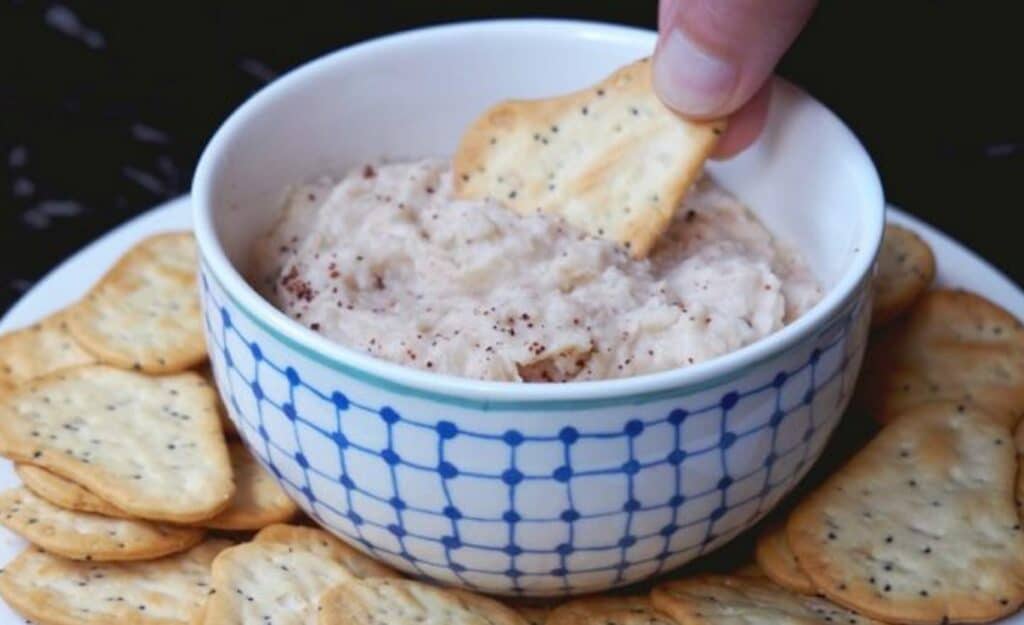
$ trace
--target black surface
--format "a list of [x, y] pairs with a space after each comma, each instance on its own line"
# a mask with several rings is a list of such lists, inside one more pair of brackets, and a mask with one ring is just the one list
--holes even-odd
[[[4, 310], [34, 281], [64, 257], [117, 224], [165, 199], [187, 192], [196, 157], [219, 122], [248, 95], [275, 76], [304, 61], [355, 41], [424, 24], [499, 16], [559, 16], [587, 18], [654, 27], [655, 0], [606, 2], [345, 2], [303, 3], [207, 2], [43, 2], [0, 0], [0, 310]], [[827, 0], [779, 70], [831, 106], [861, 137], [879, 165], [889, 199], [946, 230], [996, 263], [1019, 282], [1024, 280], [1017, 212], [1023, 207], [1019, 191], [1024, 172], [1024, 98], [1020, 84], [1023, 51], [1013, 2]]]

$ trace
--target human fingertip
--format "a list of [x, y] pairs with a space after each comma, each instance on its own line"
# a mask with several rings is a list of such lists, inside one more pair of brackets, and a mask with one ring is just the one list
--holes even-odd
[[717, 160], [725, 160], [738, 155], [754, 143], [761, 135], [766, 125], [771, 101], [772, 82], [770, 79], [754, 96], [750, 101], [729, 118], [727, 127], [712, 153], [711, 158]]
[[678, 28], [671, 28], [660, 39], [653, 61], [653, 78], [655, 90], [668, 107], [684, 115], [695, 118], [712, 118], [720, 116], [732, 98], [739, 76], [739, 68], [732, 63], [704, 49]]

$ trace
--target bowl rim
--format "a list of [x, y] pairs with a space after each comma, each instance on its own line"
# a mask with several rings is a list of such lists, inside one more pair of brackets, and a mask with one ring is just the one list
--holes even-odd
[[336, 342], [296, 322], [259, 295], [228, 258], [214, 228], [212, 190], [224, 147], [265, 105], [312, 78], [329, 65], [348, 62], [387, 49], [437, 39], [456, 37], [465, 33], [511, 34], [540, 31], [572, 39], [578, 36], [652, 46], [656, 33], [640, 28], [585, 20], [533, 18], [464, 21], [402, 31], [343, 47], [298, 66], [253, 94], [230, 114], [203, 149], [192, 183], [193, 220], [201, 261], [229, 299], [254, 323], [278, 340], [320, 364], [378, 387], [443, 403], [481, 408], [515, 408], [571, 409], [640, 402], [688, 394], [716, 386], [785, 353], [812, 334], [830, 325], [830, 321], [858, 295], [858, 287], [872, 270], [881, 242], [884, 226], [885, 205], [880, 178], [868, 152], [851, 130], [827, 107], [801, 89], [777, 78], [804, 98], [812, 99], [850, 141], [866, 167], [867, 193], [875, 197], [864, 205], [877, 208], [866, 215], [864, 227], [872, 248], [854, 258], [852, 265], [810, 310], [774, 333], [733, 351], [694, 365], [623, 378], [548, 384], [478, 380], [422, 370], [380, 359]]

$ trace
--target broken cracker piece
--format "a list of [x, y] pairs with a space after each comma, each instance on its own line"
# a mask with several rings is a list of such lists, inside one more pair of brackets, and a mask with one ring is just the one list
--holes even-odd
[[188, 549], [201, 541], [204, 534], [203, 529], [181, 527], [136, 520], [111, 518], [91, 513], [65, 510], [54, 505], [22, 487], [0, 493], [0, 523], [32, 543], [48, 552], [71, 559], [100, 561], [125, 561], [153, 559]]
[[69, 560], [52, 555], [33, 547], [23, 552], [0, 573], [0, 595], [13, 608], [23, 615], [42, 625], [187, 625], [192, 612], [205, 600], [210, 588], [210, 564], [216, 555], [232, 543], [224, 540], [208, 540], [187, 551], [156, 560], [124, 563], [101, 563]]
[[183, 371], [201, 363], [206, 357], [196, 275], [198, 270], [195, 240], [190, 232], [177, 232], [151, 236], [130, 249], [87, 294], [67, 311], [68, 328], [81, 345], [103, 362], [121, 368], [161, 374]]
[[1024, 601], [1024, 538], [1014, 501], [1018, 468], [1012, 430], [978, 409], [950, 402], [935, 402], [917, 407], [899, 416], [791, 513], [787, 527], [788, 543], [816, 588], [834, 601], [885, 622], [923, 625], [950, 622], [987, 622], [1015, 612]]
[[685, 120], [664, 105], [652, 89], [650, 61], [646, 58], [621, 68], [598, 84], [574, 93], [549, 99], [504, 101], [487, 111], [467, 129], [453, 159], [453, 180], [457, 197], [468, 199], [496, 199], [522, 215], [540, 211], [560, 215], [570, 224], [594, 236], [613, 240], [627, 247], [634, 258], [645, 258], [660, 235], [665, 231], [689, 186], [700, 176], [704, 164], [725, 127], [724, 120], [701, 122]]
[[886, 225], [878, 260], [878, 269], [873, 281], [873, 294], [872, 325], [878, 327], [886, 325], [906, 312], [934, 281], [936, 270], [935, 258], [929, 245], [914, 232], [901, 226], [890, 223]]
[[228, 504], [234, 491], [231, 469], [216, 410], [216, 395], [199, 375], [192, 373], [152, 377], [103, 365], [95, 365], [62, 371], [30, 382], [5, 395], [0, 403], [0, 454], [19, 462], [32, 463], [72, 480], [124, 512], [138, 518], [185, 523], [200, 521], [216, 515]]
[[516, 611], [492, 599], [463, 590], [443, 588], [420, 582], [402, 579], [369, 578], [362, 580], [353, 579], [331, 588], [320, 598], [318, 625], [377, 625], [384, 622], [390, 625], [442, 625], [529, 625]]
[[755, 550], [755, 557], [765, 575], [779, 585], [789, 590], [804, 594], [814, 594], [816, 590], [813, 584], [800, 567], [795, 555], [789, 546], [784, 524], [774, 524], [765, 529], [758, 537]]
[[720, 575], [700, 575], [664, 583], [654, 589], [651, 596], [655, 607], [666, 613], [680, 625], [880, 625], [875, 621], [861, 616], [822, 598], [790, 592], [768, 580]]

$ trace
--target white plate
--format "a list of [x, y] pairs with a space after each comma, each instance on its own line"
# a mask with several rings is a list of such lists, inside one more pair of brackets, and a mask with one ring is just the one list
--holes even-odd
[[[171, 229], [190, 228], [191, 220], [187, 197], [181, 197], [155, 208], [109, 232], [59, 265], [19, 300], [0, 321], [0, 332], [26, 325], [74, 301], [130, 246], [148, 234]], [[892, 208], [888, 214], [891, 221], [909, 226], [925, 238], [935, 251], [938, 267], [938, 284], [945, 286], [966, 287], [998, 303], [1020, 318], [1024, 318], [1024, 293], [1011, 280], [968, 249], [926, 224]], [[23, 541], [0, 527], [0, 563], [6, 563], [25, 545]], [[16, 485], [18, 481], [9, 462], [0, 458], [0, 490]], [[0, 602], [0, 625], [22, 624], [26, 622]], [[1003, 622], [1024, 625], [1024, 613]]]

